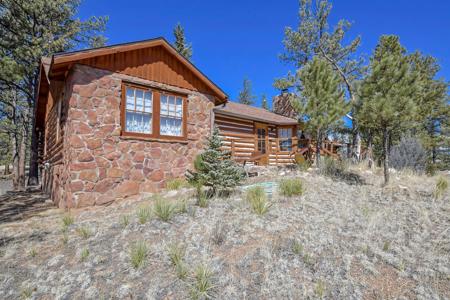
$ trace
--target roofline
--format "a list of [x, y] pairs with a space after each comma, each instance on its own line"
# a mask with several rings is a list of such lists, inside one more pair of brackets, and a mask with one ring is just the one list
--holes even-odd
[[[251, 117], [247, 115], [244, 115], [232, 112], [226, 111], [219, 109], [217, 107], [213, 109], [216, 114], [221, 114], [229, 116], [233, 116], [249, 120], [251, 120], [265, 123], [279, 125], [297, 125], [298, 123], [298, 121], [294, 119], [288, 118], [292, 120], [292, 122], [281, 122], [269, 121], [266, 119], [261, 118]], [[284, 117], [287, 118], [289, 117]]]
[[150, 46], [162, 45], [168, 49], [172, 54], [176, 56], [194, 72], [198, 76], [208, 82], [208, 86], [224, 99], [224, 103], [228, 101], [228, 96], [222, 89], [200, 70], [190, 61], [182, 55], [163, 37], [158, 37], [156, 38], [148, 39], [131, 42], [117, 44], [94, 48], [85, 49], [68, 52], [61, 52], [53, 54], [51, 58], [51, 66], [57, 64], [66, 63], [86, 58], [114, 53], [140, 49]]

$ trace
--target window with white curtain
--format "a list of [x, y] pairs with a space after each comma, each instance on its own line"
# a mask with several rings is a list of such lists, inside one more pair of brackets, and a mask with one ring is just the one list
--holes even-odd
[[278, 131], [279, 145], [280, 151], [292, 151], [292, 128], [279, 128]]
[[135, 133], [152, 134], [152, 115], [153, 99], [153, 95], [151, 91], [137, 88], [129, 86], [126, 86], [126, 92], [125, 127], [125, 131]]
[[160, 99], [160, 135], [173, 136], [183, 136], [183, 131], [182, 127], [183, 123], [183, 99], [178, 96], [163, 94], [161, 94]]

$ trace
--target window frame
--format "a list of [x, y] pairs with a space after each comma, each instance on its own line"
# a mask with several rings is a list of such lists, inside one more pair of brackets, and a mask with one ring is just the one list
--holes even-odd
[[[278, 148], [280, 152], [292, 152], [294, 149], [293, 139], [294, 135], [294, 126], [277, 126], [277, 132], [278, 144]], [[280, 130], [288, 130], [290, 129], [291, 131], [291, 136], [289, 137], [281, 137], [280, 134]], [[282, 150], [281, 147], [282, 149], [281, 143], [284, 141], [290, 141], [290, 150]]]
[[[121, 136], [128, 137], [146, 138], [168, 140], [187, 140], [187, 95], [180, 93], [165, 90], [138, 84], [123, 81], [121, 91], [121, 101], [120, 114]], [[125, 130], [126, 126], [126, 88], [129, 87], [152, 92], [152, 111], [151, 132], [150, 134], [146, 133], [130, 132]], [[178, 97], [182, 99], [182, 136], [164, 135], [160, 134], [161, 102], [161, 95], [163, 94]]]

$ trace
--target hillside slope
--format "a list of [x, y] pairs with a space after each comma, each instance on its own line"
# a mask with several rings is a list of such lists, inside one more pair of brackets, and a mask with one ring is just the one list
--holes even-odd
[[[195, 273], [200, 265], [210, 270], [212, 275], [204, 277], [210, 283], [209, 296], [220, 299], [302, 299], [307, 298], [352, 299], [386, 299], [391, 298], [450, 299], [450, 205], [448, 194], [442, 200], [434, 200], [432, 196], [435, 178], [408, 176], [394, 176], [392, 184], [384, 188], [380, 185], [381, 177], [365, 174], [367, 184], [353, 185], [310, 173], [300, 173], [306, 190], [302, 196], [289, 198], [274, 195], [273, 204], [266, 215], [258, 216], [251, 211], [242, 194], [238, 192], [226, 198], [212, 200], [207, 208], [195, 207], [195, 200], [187, 197], [187, 191], [166, 193], [167, 201], [180, 203], [185, 196], [188, 204], [167, 223], [153, 215], [146, 223], [140, 224], [137, 212], [145, 222], [145, 209], [155, 204], [155, 199], [131, 199], [110, 206], [71, 211], [74, 223], [67, 226], [65, 234], [62, 226], [63, 211], [54, 209], [21, 222], [0, 224], [0, 299], [28, 297], [39, 299], [182, 299], [193, 297], [199, 286]], [[142, 265], [136, 269], [131, 264], [131, 250], [137, 241], [145, 242], [149, 250]], [[168, 251], [175, 246], [185, 250], [182, 259], [186, 277], [180, 279], [176, 274], [184, 274], [172, 264]]]

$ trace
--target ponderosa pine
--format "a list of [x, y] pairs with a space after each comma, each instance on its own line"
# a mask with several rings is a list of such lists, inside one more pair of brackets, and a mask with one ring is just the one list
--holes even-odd
[[[333, 69], [338, 75], [343, 85], [346, 89], [347, 102], [354, 104], [356, 101], [356, 92], [354, 88], [355, 81], [361, 77], [365, 69], [362, 57], [355, 54], [361, 42], [361, 40], [359, 36], [346, 43], [347, 38], [347, 34], [351, 26], [350, 22], [344, 19], [340, 20], [334, 28], [330, 29], [329, 20], [329, 16], [333, 5], [327, 0], [300, 0], [299, 17], [299, 22], [297, 28], [286, 27], [285, 34], [283, 42], [285, 50], [280, 57], [282, 61], [292, 64], [297, 70], [297, 71], [288, 73], [284, 78], [276, 79], [274, 85], [278, 89], [282, 90], [295, 86], [295, 73], [302, 68], [310, 61], [317, 56], [325, 60]], [[352, 120], [353, 150], [353, 155], [356, 159], [360, 159], [361, 146], [358, 122], [354, 115], [350, 106], [347, 116]]]
[[244, 78], [243, 82], [243, 86], [241, 91], [239, 92], [238, 97], [238, 102], [242, 104], [251, 105], [255, 102], [254, 101], [256, 98], [257, 97], [252, 94], [252, 86], [251, 82], [248, 78]]
[[173, 45], [177, 51], [187, 59], [190, 60], [193, 54], [192, 45], [187, 42], [185, 36], [184, 29], [180, 23], [178, 23], [175, 27], [173, 31], [174, 36], [175, 40]]
[[[40, 58], [55, 53], [86, 46], [93, 47], [102, 46], [106, 40], [101, 34], [105, 28], [107, 17], [92, 17], [85, 21], [81, 21], [77, 16], [77, 10], [80, 0], [55, 0], [51, 1], [41, 0], [1, 0], [0, 5], [0, 111], [7, 111], [7, 116], [11, 121], [13, 131], [11, 141], [14, 150], [12, 154], [14, 163], [14, 180], [16, 189], [23, 189], [25, 184], [25, 155], [29, 149], [30, 157], [29, 184], [37, 184], [37, 138], [33, 129], [34, 125], [34, 117], [35, 97], [38, 79]], [[28, 148], [31, 131], [31, 149]]]
[[309, 131], [315, 136], [316, 142], [316, 165], [320, 166], [320, 154], [322, 142], [329, 129], [341, 121], [342, 117], [347, 113], [349, 106], [344, 97], [344, 91], [341, 87], [341, 82], [339, 77], [328, 63], [319, 57], [316, 57], [311, 61], [299, 72], [298, 77], [299, 82], [297, 83], [298, 94], [291, 100], [294, 110], [301, 115], [305, 124], [305, 129]]
[[362, 100], [358, 113], [358, 118], [367, 126], [382, 136], [382, 154], [385, 184], [389, 183], [389, 151], [390, 137], [393, 131], [399, 128], [411, 127], [415, 116], [416, 108], [414, 101], [418, 91], [417, 76], [413, 71], [406, 55], [405, 50], [401, 45], [397, 36], [389, 35], [381, 37], [379, 42], [370, 60], [370, 73], [364, 80], [361, 85], [360, 92]]

